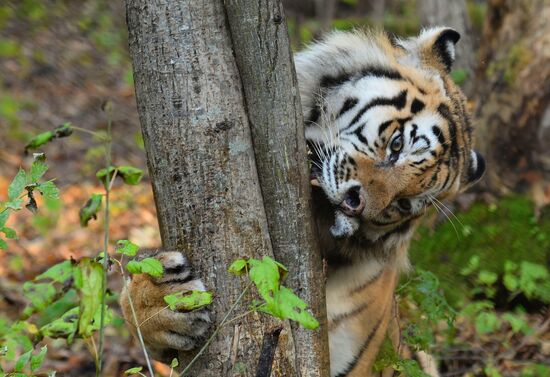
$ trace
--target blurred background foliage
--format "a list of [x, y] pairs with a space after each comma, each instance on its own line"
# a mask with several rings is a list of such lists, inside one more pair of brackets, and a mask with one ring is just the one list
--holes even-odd
[[[350, 30], [367, 26], [381, 28], [400, 36], [414, 35], [430, 24], [447, 24], [462, 32], [461, 50], [452, 76], [469, 96], [478, 132], [478, 145], [489, 161], [489, 173], [479, 187], [437, 210], [432, 210], [415, 238], [411, 252], [413, 267], [434, 273], [440, 288], [458, 315], [453, 335], [435, 328], [437, 344], [433, 351], [440, 360], [443, 376], [550, 376], [550, 273], [550, 153], [547, 146], [550, 139], [550, 77], [549, 6], [547, 1], [467, 0], [285, 0], [285, 8], [292, 47], [296, 52], [331, 29]], [[29, 166], [32, 158], [22, 153], [31, 136], [66, 122], [91, 131], [106, 131], [107, 120], [100, 106], [108, 99], [113, 105], [113, 153], [116, 164], [147, 167], [135, 104], [131, 63], [129, 58], [123, 2], [100, 0], [6, 0], [0, 4], [0, 198], [3, 202], [7, 187], [19, 166]], [[61, 187], [61, 201], [38, 198], [40, 211], [34, 216], [22, 211], [9, 222], [20, 234], [0, 256], [0, 333], [26, 304], [18, 286], [55, 263], [65, 259], [95, 255], [101, 248], [101, 218], [85, 229], [79, 227], [78, 210], [99, 185], [92, 175], [103, 166], [104, 147], [94, 135], [81, 134], [44, 146], [51, 167], [48, 175]], [[159, 245], [154, 203], [147, 176], [139, 186], [123, 187], [117, 183], [113, 190], [113, 240], [129, 238], [143, 247]], [[75, 342], [70, 349], [60, 341], [52, 340], [45, 365], [65, 376], [94, 375], [93, 362], [81, 343]], [[116, 376], [127, 368], [144, 361], [119, 319], [108, 334], [105, 376]], [[156, 363], [158, 375], [169, 375], [170, 369]], [[121, 288], [113, 282], [113, 293]], [[414, 274], [403, 278], [405, 285]]]

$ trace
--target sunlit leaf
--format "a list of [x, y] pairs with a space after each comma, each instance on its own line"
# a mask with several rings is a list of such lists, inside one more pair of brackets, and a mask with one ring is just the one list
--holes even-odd
[[117, 245], [116, 252], [124, 255], [132, 257], [136, 255], [139, 250], [139, 246], [133, 243], [128, 240], [118, 240]]
[[80, 224], [82, 227], [86, 227], [91, 219], [97, 219], [97, 214], [101, 207], [102, 195], [100, 194], [92, 194], [91, 198], [87, 201], [85, 205], [81, 208], [79, 212]]
[[78, 329], [78, 333], [84, 337], [90, 336], [93, 330], [92, 320], [101, 303], [102, 291], [102, 283], [104, 276], [103, 266], [97, 262], [84, 258], [74, 270], [74, 279], [80, 298], [80, 315]]
[[228, 272], [238, 276], [241, 275], [246, 272], [247, 266], [248, 266], [248, 262], [244, 259], [237, 259], [232, 263], [228, 269]]
[[154, 258], [149, 257], [139, 261], [133, 260], [127, 263], [126, 267], [127, 271], [133, 274], [146, 273], [153, 277], [158, 278], [162, 277], [163, 273], [163, 267], [160, 261]]
[[189, 292], [179, 293], [164, 296], [164, 301], [168, 304], [170, 309], [174, 311], [176, 310], [181, 311], [191, 311], [203, 307], [212, 303], [212, 293], [207, 291], [198, 291], [194, 290]]
[[[247, 260], [250, 267], [249, 276], [256, 286], [265, 303], [260, 305], [257, 309], [282, 319], [291, 319], [298, 322], [304, 327], [310, 329], [316, 329], [319, 325], [318, 321], [307, 311], [307, 304], [297, 296], [287, 287], [280, 285], [281, 276], [287, 272], [287, 269], [281, 264], [266, 256], [261, 260], [252, 259]], [[242, 266], [242, 262], [239, 262], [237, 267]]]

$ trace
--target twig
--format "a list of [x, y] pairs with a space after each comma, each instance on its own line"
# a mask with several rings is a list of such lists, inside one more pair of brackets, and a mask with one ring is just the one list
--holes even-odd
[[279, 336], [283, 328], [281, 325], [275, 328], [265, 333], [264, 333], [261, 351], [256, 372], [256, 377], [269, 377], [271, 374], [272, 365], [279, 339]]
[[221, 329], [225, 324], [229, 317], [236, 307], [240, 302], [253, 283], [251, 281], [245, 288], [231, 307], [227, 313], [222, 320], [220, 324], [214, 331], [207, 341], [190, 362], [180, 374], [181, 377], [183, 377], [190, 368], [202, 354], [211, 343]]

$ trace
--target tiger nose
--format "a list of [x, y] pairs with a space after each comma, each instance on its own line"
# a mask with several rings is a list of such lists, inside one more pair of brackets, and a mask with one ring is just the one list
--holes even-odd
[[365, 200], [363, 196], [360, 191], [360, 186], [354, 186], [347, 191], [342, 202], [339, 205], [339, 206], [343, 213], [349, 216], [355, 217], [360, 215], [365, 207]]

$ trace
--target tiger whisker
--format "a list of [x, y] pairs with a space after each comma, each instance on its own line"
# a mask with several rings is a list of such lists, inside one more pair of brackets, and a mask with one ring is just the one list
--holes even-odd
[[428, 196], [428, 198], [432, 203], [438, 212], [442, 213], [448, 220], [451, 224], [456, 234], [458, 239], [460, 238], [458, 231], [455, 225], [452, 220], [447, 214], [446, 212], [441, 209], [435, 201], [434, 201], [432, 196]]
[[449, 208], [442, 202], [435, 197], [432, 198], [437, 202], [451, 214], [462, 227], [463, 229], [464, 227], [464, 225], [460, 220], [454, 213], [450, 208]]

